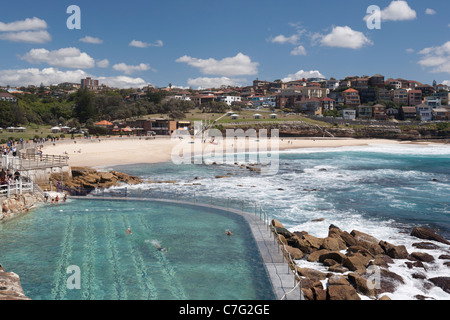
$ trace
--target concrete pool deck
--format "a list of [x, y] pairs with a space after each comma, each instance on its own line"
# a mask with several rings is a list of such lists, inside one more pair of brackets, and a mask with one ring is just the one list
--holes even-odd
[[253, 214], [231, 208], [220, 207], [208, 204], [190, 202], [166, 199], [146, 198], [120, 197], [77, 196], [71, 196], [70, 199], [93, 200], [124, 201], [145, 201], [160, 202], [193, 206], [215, 209], [233, 213], [243, 217], [249, 226], [265, 267], [268, 276], [271, 282], [273, 292], [277, 300], [303, 300], [303, 296], [293, 273], [290, 269], [288, 264], [284, 257], [280, 248], [268, 226], [258, 214]]

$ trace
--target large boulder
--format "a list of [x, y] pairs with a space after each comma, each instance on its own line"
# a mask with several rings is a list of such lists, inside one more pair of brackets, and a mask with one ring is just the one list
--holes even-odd
[[434, 257], [429, 254], [421, 252], [414, 252], [410, 254], [410, 258], [423, 262], [432, 262], [435, 260]]
[[379, 245], [379, 240], [372, 236], [368, 234], [355, 230], [354, 230], [350, 233], [356, 241], [358, 245], [363, 247], [369, 250], [372, 254], [376, 255], [377, 254], [384, 253], [384, 251]]
[[327, 294], [327, 300], [361, 300], [354, 287], [343, 277], [334, 275], [335, 276], [330, 277], [328, 281]]
[[402, 245], [398, 246], [396, 246], [385, 241], [381, 241], [380, 240], [379, 245], [384, 251], [388, 256], [394, 259], [404, 259], [408, 258], [408, 253], [406, 247]]
[[297, 273], [301, 276], [308, 278], [314, 281], [321, 280], [325, 280], [327, 277], [328, 276], [324, 273], [314, 269], [308, 268], [304, 268], [296, 267]]
[[435, 285], [439, 287], [446, 292], [450, 294], [450, 277], [436, 277], [434, 278], [430, 278], [429, 281], [430, 281]]
[[436, 234], [433, 230], [427, 228], [421, 227], [417, 227], [412, 230], [411, 235], [412, 236], [422, 239], [426, 240], [430, 240], [440, 242], [445, 244], [450, 245], [450, 242], [441, 236]]
[[371, 279], [364, 278], [364, 277], [355, 273], [349, 273], [348, 275], [348, 279], [350, 283], [352, 283], [356, 290], [358, 292], [362, 294], [367, 296], [372, 297], [376, 296], [375, 288], [375, 284], [371, 281]]
[[298, 260], [302, 259], [305, 255], [300, 249], [289, 246], [286, 246], [286, 249], [289, 254], [293, 260]]
[[379, 295], [386, 292], [392, 293], [395, 291], [399, 284], [404, 284], [404, 282], [403, 278], [399, 275], [395, 273], [385, 269], [380, 268], [379, 271], [379, 280], [375, 285], [375, 290], [377, 295]]

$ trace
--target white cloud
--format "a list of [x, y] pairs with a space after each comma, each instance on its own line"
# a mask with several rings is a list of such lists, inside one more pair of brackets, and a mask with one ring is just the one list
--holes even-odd
[[286, 77], [281, 80], [284, 82], [286, 82], [298, 80], [305, 78], [307, 79], [310, 78], [326, 78], [325, 76], [321, 74], [318, 70], [314, 70], [308, 71], [300, 70], [294, 74], [290, 74]]
[[415, 50], [411, 48], [409, 48], [405, 50], [407, 51], [405, 52], [410, 53], [414, 53]]
[[47, 29], [47, 22], [36, 17], [32, 17], [34, 18], [28, 18], [24, 20], [17, 21], [9, 23], [0, 22], [0, 32], [14, 32], [21, 31], [34, 30]]
[[164, 45], [162, 40], [158, 40], [154, 43], [149, 43], [137, 40], [132, 40], [129, 45], [131, 47], [143, 48], [152, 47], [161, 47]]
[[177, 59], [176, 62], [186, 63], [191, 66], [198, 68], [203, 74], [207, 74], [225, 76], [250, 75], [254, 75], [258, 73], [258, 67], [259, 63], [251, 61], [250, 57], [239, 52], [235, 57], [228, 57], [221, 60], [217, 60], [213, 58], [205, 59], [201, 59], [195, 58], [188, 56], [184, 56]]
[[98, 79], [102, 83], [112, 87], [125, 88], [134, 88], [143, 87], [149, 83], [140, 78], [133, 78], [125, 76], [113, 77], [98, 77], [91, 75], [80, 69], [76, 70], [62, 71], [55, 68], [47, 68], [43, 69], [33, 68], [28, 69], [10, 70], [0, 70], [0, 86], [23, 86], [34, 85], [38, 86], [42, 83], [45, 85], [57, 84], [65, 82], [80, 83], [80, 80], [87, 77], [91, 77], [94, 79]]
[[233, 79], [226, 77], [217, 77], [213, 78], [207, 77], [201, 77], [193, 79], [188, 79], [188, 85], [197, 89], [215, 88], [219, 88], [222, 86], [241, 86], [242, 82], [244, 82], [247, 80], [243, 79]]
[[418, 53], [424, 57], [418, 62], [421, 66], [426, 67], [433, 68], [429, 71], [432, 73], [450, 73], [450, 40], [441, 46], [425, 48]]
[[406, 1], [402, 0], [396, 0], [391, 2], [389, 6], [381, 11], [381, 19], [387, 21], [399, 21], [412, 20], [416, 19], [417, 15], [416, 11], [411, 8]]
[[361, 32], [353, 30], [347, 26], [336, 26], [338, 27], [333, 27], [332, 32], [326, 35], [315, 35], [316, 38], [320, 39], [320, 43], [325, 46], [334, 47], [355, 49], [359, 49], [368, 44], [372, 44], [372, 42]]
[[444, 82], [443, 80], [441, 84], [445, 85], [450, 86], [450, 80], [444, 80]]
[[270, 40], [273, 43], [277, 43], [281, 44], [290, 43], [294, 45], [297, 44], [298, 40], [300, 39], [300, 35], [298, 34], [294, 34], [293, 36], [287, 37], [283, 35], [279, 35], [275, 37]]
[[39, 85], [42, 83], [46, 85], [56, 84], [64, 82], [74, 82], [79, 83], [81, 79], [89, 76], [84, 70], [79, 70], [61, 71], [55, 68], [46, 68], [41, 70], [37, 68], [27, 68], [29, 69], [9, 70], [0, 70], [0, 85], [22, 86], [35, 85]]
[[427, 8], [425, 11], [426, 14], [429, 15], [435, 15], [437, 12], [433, 9]]
[[307, 53], [306, 54], [306, 49], [301, 45], [297, 47], [291, 51], [291, 55], [292, 55], [296, 56], [301, 55], [305, 56]]
[[126, 76], [119, 76], [115, 77], [99, 77], [94, 79], [98, 79], [100, 83], [104, 84], [111, 87], [122, 88], [140, 88], [148, 85], [149, 83], [144, 80], [145, 79], [139, 78], [134, 78]]
[[14, 42], [37, 43], [41, 44], [42, 43], [46, 43], [51, 41], [52, 40], [51, 36], [48, 32], [44, 30], [39, 30], [41, 31], [27, 31], [11, 32], [0, 34], [0, 39]]
[[102, 44], [103, 42], [104, 41], [100, 39], [95, 37], [90, 36], [86, 36], [82, 38], [79, 41], [81, 42], [93, 44]]
[[108, 59], [104, 59], [96, 62], [97, 67], [102, 68], [107, 68], [109, 65], [109, 61]]
[[57, 50], [49, 51], [45, 49], [33, 49], [20, 58], [34, 64], [46, 63], [51, 66], [57, 67], [70, 68], [75, 68], [73, 69], [82, 68], [91, 68], [95, 66], [95, 60], [86, 53], [82, 52], [77, 48], [73, 47], [64, 48]]
[[149, 64], [146, 64], [142, 63], [138, 65], [134, 66], [132, 65], [128, 65], [124, 63], [122, 63], [113, 65], [114, 70], [122, 72], [128, 75], [130, 75], [136, 72], [150, 70], [150, 68]]

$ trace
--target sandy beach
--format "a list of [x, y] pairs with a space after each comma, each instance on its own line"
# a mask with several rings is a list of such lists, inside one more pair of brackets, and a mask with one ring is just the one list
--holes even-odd
[[[59, 141], [54, 144], [47, 144], [43, 150], [44, 154], [57, 155], [68, 155], [70, 166], [86, 166], [100, 168], [108, 166], [157, 163], [172, 161], [172, 150], [181, 143], [179, 140], [173, 140], [168, 137], [157, 137], [156, 139], [122, 138], [89, 139], [67, 140]], [[364, 139], [338, 138], [334, 139], [324, 138], [279, 138], [279, 150], [283, 150], [303, 148], [332, 148], [348, 146], [362, 146], [372, 144], [405, 144], [413, 142], [378, 139]], [[201, 144], [200, 141], [195, 142], [202, 145], [202, 148], [211, 147], [210, 143]], [[220, 144], [225, 147], [225, 141]], [[227, 142], [232, 145], [233, 141]]]

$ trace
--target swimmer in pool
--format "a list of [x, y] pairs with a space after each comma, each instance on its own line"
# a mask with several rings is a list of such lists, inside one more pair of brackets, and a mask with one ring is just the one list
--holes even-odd
[[227, 230], [225, 233], [226, 235], [231, 236], [232, 236], [232, 235], [231, 231]]
[[155, 247], [156, 247], [158, 251], [163, 252], [167, 252], [167, 249], [166, 249], [162, 247], [155, 241], [153, 243]]
[[132, 235], [131, 229], [129, 227], [126, 232], [128, 236], [129, 235]]

